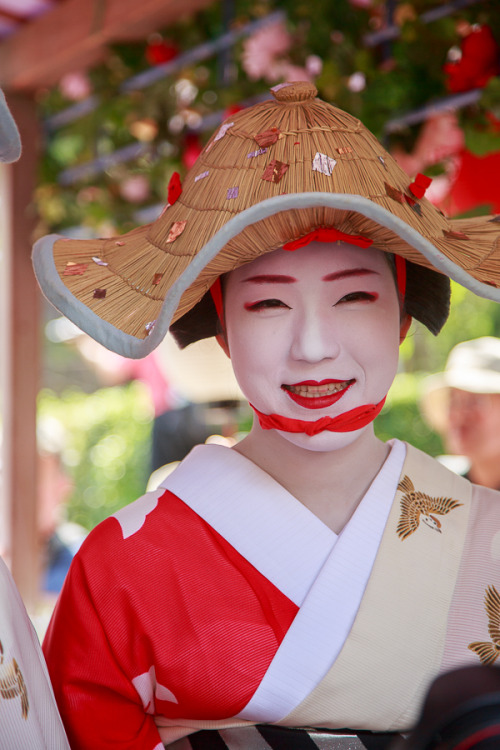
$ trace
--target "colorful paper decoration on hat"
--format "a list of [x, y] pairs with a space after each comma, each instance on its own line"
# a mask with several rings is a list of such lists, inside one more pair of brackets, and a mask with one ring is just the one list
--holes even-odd
[[247, 158], [254, 158], [261, 155], [265, 154], [267, 152], [267, 148], [261, 148], [259, 149], [251, 152], [247, 154]]
[[208, 176], [209, 172], [209, 170], [205, 170], [205, 171], [199, 174], [194, 178], [194, 182], [198, 182], [199, 180], [203, 179]]
[[275, 183], [279, 183], [289, 168], [289, 164], [284, 163], [278, 160], [274, 159], [269, 164], [264, 171], [261, 179]]
[[215, 142], [218, 141], [223, 138], [229, 129], [234, 126], [234, 122], [231, 122], [227, 123], [227, 122], [222, 124], [217, 134], [214, 139]]
[[64, 276], [71, 276], [82, 275], [87, 271], [88, 264], [84, 263], [77, 263], [69, 261], [66, 265], [64, 272]]
[[178, 221], [173, 223], [171, 227], [167, 238], [165, 243], [172, 243], [181, 235], [185, 228], [187, 221]]
[[337, 161], [325, 154], [317, 152], [313, 160], [312, 166], [313, 170], [321, 172], [327, 176], [331, 175], [333, 170], [337, 163]]
[[281, 135], [280, 130], [276, 127], [272, 128], [257, 134], [254, 137], [255, 140], [261, 148], [265, 147], [269, 147], [277, 142]]

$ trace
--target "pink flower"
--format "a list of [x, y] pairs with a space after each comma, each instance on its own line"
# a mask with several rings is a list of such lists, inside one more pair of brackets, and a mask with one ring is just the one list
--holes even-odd
[[308, 74], [313, 78], [317, 77], [321, 74], [323, 67], [323, 61], [319, 56], [315, 55], [309, 55], [306, 59], [306, 69]]
[[311, 81], [312, 77], [306, 69], [298, 66], [293, 65], [289, 63], [284, 63], [281, 68], [281, 76], [284, 80], [288, 82], [301, 81]]
[[292, 39], [282, 20], [264, 27], [248, 38], [243, 44], [242, 63], [244, 69], [250, 79], [255, 80], [262, 78], [269, 80], [275, 80], [275, 69], [277, 60], [288, 52], [292, 44]]
[[465, 147], [465, 136], [459, 124], [456, 113], [452, 111], [445, 111], [431, 116], [424, 124], [420, 132], [416, 143], [415, 154], [426, 165], [434, 164], [458, 153]]
[[363, 72], [357, 71], [350, 76], [347, 82], [347, 86], [349, 90], [355, 93], [361, 92], [366, 86], [366, 78]]
[[132, 175], [123, 181], [120, 186], [120, 193], [125, 200], [134, 203], [141, 203], [149, 196], [150, 188], [147, 178], [143, 175]]
[[[460, 127], [456, 113], [450, 110], [433, 114], [425, 121], [417, 138], [413, 152], [407, 153], [400, 148], [394, 148], [392, 154], [399, 164], [412, 177], [419, 172], [424, 172], [427, 167], [445, 161], [452, 160], [460, 154], [465, 147], [465, 136]], [[438, 189], [433, 185], [432, 192], [427, 191], [426, 197]]]
[[59, 83], [59, 89], [64, 97], [72, 101], [78, 101], [89, 97], [92, 92], [90, 80], [85, 72], [71, 72], [62, 77]]

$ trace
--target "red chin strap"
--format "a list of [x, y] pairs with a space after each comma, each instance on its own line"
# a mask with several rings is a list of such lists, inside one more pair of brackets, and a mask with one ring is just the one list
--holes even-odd
[[385, 402], [386, 396], [377, 404], [373, 404], [357, 407], [333, 418], [325, 416], [315, 421], [308, 421], [290, 418], [275, 414], [265, 415], [254, 406], [250, 404], [259, 420], [260, 426], [264, 429], [275, 429], [281, 431], [293, 433], [303, 433], [310, 436], [316, 435], [323, 431], [340, 432], [348, 432], [361, 429], [371, 423], [380, 412]]

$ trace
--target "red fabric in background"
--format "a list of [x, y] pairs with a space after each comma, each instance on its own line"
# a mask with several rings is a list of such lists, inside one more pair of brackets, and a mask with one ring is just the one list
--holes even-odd
[[446, 64], [443, 69], [447, 77], [447, 86], [450, 92], [457, 93], [484, 87], [492, 77], [500, 74], [500, 49], [488, 25], [484, 25], [476, 27], [462, 40], [461, 45], [462, 58], [458, 61]]
[[479, 206], [487, 206], [486, 210], [493, 214], [500, 213], [500, 182], [498, 176], [500, 172], [500, 151], [483, 156], [477, 156], [465, 149], [459, 155], [458, 169], [451, 181], [451, 187], [444, 199], [437, 206], [450, 217], [469, 211]]

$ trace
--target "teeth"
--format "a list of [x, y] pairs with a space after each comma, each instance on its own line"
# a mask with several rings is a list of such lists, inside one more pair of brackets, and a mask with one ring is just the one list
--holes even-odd
[[331, 383], [317, 386], [307, 385], [301, 385], [295, 386], [289, 385], [285, 386], [287, 390], [302, 397], [309, 398], [315, 398], [319, 396], [323, 396], [333, 394], [345, 389], [349, 385], [351, 381], [345, 381], [337, 383]]

